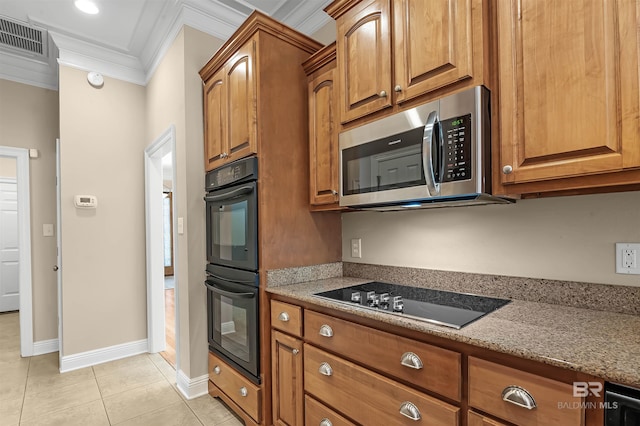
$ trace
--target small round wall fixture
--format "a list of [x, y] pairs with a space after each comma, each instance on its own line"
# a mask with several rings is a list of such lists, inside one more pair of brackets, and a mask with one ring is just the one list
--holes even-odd
[[87, 74], [87, 79], [90, 85], [95, 88], [99, 88], [103, 87], [104, 83], [104, 79], [101, 73], [95, 72], [92, 71]]

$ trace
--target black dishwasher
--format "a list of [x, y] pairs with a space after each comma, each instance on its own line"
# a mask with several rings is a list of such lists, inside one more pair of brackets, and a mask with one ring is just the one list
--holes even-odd
[[640, 389], [638, 389], [616, 384], [606, 383], [605, 388], [605, 426], [636, 426], [640, 425]]

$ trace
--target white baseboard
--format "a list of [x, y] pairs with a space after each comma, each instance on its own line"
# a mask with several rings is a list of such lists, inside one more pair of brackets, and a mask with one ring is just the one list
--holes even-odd
[[177, 376], [177, 386], [179, 391], [189, 400], [199, 397], [208, 393], [208, 382], [209, 378], [207, 374], [196, 378], [191, 379], [185, 375], [183, 371], [179, 369]]
[[58, 352], [59, 348], [59, 341], [56, 337], [56, 339], [45, 340], [36, 342], [33, 343], [33, 356], [41, 355], [56, 352]]
[[99, 349], [62, 357], [60, 371], [61, 373], [75, 370], [107, 362], [112, 361], [147, 352], [148, 346], [147, 339], [141, 340]]

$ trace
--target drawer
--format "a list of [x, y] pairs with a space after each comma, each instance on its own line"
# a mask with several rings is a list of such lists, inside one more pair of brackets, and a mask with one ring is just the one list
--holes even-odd
[[271, 325], [272, 327], [298, 337], [302, 337], [302, 309], [298, 306], [278, 301], [272, 300], [271, 303]]
[[499, 422], [481, 415], [472, 411], [468, 411], [468, 426], [507, 426], [506, 424]]
[[354, 424], [316, 400], [307, 395], [305, 398], [305, 420], [304, 424], [307, 426], [356, 426]]
[[[584, 425], [584, 409], [580, 408], [583, 402], [583, 398], [573, 397], [573, 386], [571, 385], [473, 357], [469, 357], [469, 405], [480, 410], [517, 424], [521, 426], [546, 425], [554, 425], [573, 426]], [[509, 389], [514, 390], [510, 399], [521, 402], [531, 399], [535, 401], [535, 408], [529, 409], [511, 402], [503, 400], [503, 393]]]
[[461, 401], [461, 355], [456, 352], [444, 349], [424, 343], [307, 310], [305, 310], [304, 323], [305, 340], [376, 370], [393, 376], [457, 401]]
[[367, 425], [416, 425], [451, 426], [458, 425], [460, 409], [408, 387], [308, 344], [304, 344], [304, 372], [305, 392], [360, 424]]
[[209, 354], [209, 379], [223, 392], [236, 403], [252, 418], [258, 423], [260, 423], [260, 414], [261, 388], [250, 381], [227, 364], [211, 352]]

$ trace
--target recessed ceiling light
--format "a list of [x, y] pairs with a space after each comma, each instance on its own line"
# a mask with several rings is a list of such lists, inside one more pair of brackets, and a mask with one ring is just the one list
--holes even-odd
[[85, 13], [93, 15], [99, 13], [99, 9], [98, 7], [93, 1], [89, 0], [75, 0], [75, 6], [81, 11]]

